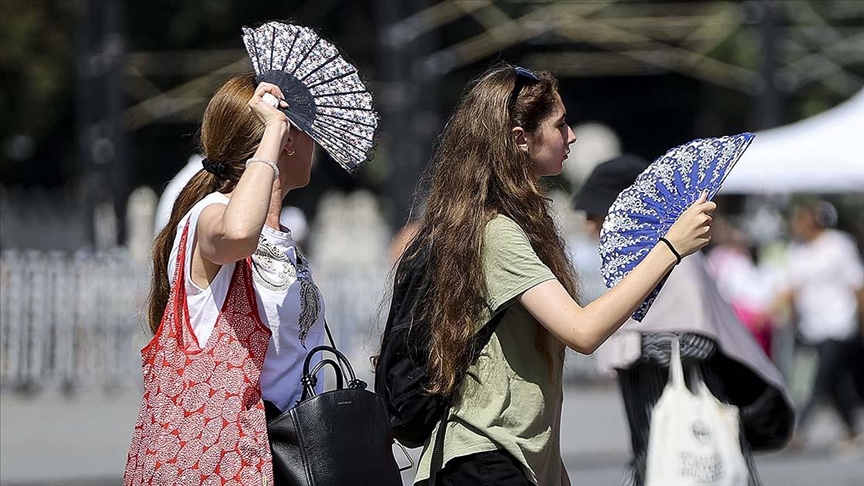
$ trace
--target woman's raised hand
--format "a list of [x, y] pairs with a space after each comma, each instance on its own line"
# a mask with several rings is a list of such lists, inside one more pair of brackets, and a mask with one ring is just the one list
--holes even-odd
[[711, 215], [716, 208], [716, 204], [707, 200], [707, 192], [703, 192], [699, 199], [683, 212], [665, 235], [666, 239], [672, 244], [682, 257], [694, 253], [707, 245], [711, 237], [711, 224], [713, 220]]
[[279, 108], [288, 108], [288, 105], [283, 96], [279, 87], [271, 83], [261, 82], [256, 89], [248, 104], [251, 112], [266, 126], [273, 122], [288, 123], [286, 115], [263, 98], [266, 93], [276, 97], [279, 101]]

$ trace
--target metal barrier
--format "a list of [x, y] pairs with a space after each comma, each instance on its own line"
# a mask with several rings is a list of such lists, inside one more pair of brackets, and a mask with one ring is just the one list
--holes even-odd
[[126, 252], [120, 250], [96, 254], [4, 250], [0, 256], [0, 386], [4, 389], [40, 389], [48, 387], [72, 388], [98, 385], [123, 387], [131, 380], [133, 384], [141, 366], [135, 348], [144, 336], [138, 317], [143, 301], [143, 280], [147, 272], [131, 264]]
[[[0, 252], [0, 390], [7, 392], [56, 388], [70, 391], [85, 388], [123, 388], [141, 386], [140, 349], [150, 337], [143, 314], [149, 282], [149, 271], [145, 265], [135, 264], [126, 249], [96, 254], [6, 250]], [[369, 379], [372, 373], [367, 360], [377, 347], [381, 327], [377, 324], [387, 271], [364, 268], [342, 268], [337, 271], [315, 270], [315, 277], [325, 297], [326, 314], [339, 346], [352, 358], [359, 373]]]

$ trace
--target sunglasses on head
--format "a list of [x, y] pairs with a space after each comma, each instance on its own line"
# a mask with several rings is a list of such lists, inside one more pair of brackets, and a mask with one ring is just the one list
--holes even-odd
[[522, 89], [529, 80], [534, 81], [541, 81], [541, 79], [533, 72], [521, 66], [514, 66], [516, 77], [513, 90], [510, 96], [509, 104], [510, 108], [514, 105], [517, 98]]

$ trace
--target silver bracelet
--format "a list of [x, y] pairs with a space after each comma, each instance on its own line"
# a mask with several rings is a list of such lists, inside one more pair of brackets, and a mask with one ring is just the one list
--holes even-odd
[[270, 166], [273, 170], [275, 174], [275, 179], [279, 179], [280, 172], [276, 164], [272, 161], [266, 159], [258, 158], [249, 158], [245, 164], [247, 168], [252, 163], [262, 163]]

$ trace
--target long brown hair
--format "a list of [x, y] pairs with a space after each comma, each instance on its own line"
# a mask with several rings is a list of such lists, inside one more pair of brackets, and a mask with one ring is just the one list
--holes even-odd
[[[482, 263], [483, 228], [496, 215], [508, 216], [525, 231], [536, 254], [550, 269], [571, 295], [575, 296], [575, 279], [560, 236], [548, 210], [549, 202], [535, 176], [528, 156], [518, 148], [510, 130], [518, 125], [530, 133], [535, 133], [542, 121], [552, 113], [558, 88], [557, 80], [548, 72], [537, 72], [538, 80], [523, 77], [517, 80], [517, 73], [512, 65], [502, 63], [491, 68], [470, 83], [438, 139], [432, 161], [431, 181], [426, 210], [419, 224], [418, 234], [402, 258], [409, 259], [428, 255], [430, 267], [430, 295], [420, 303], [419, 313], [431, 324], [429, 356], [430, 393], [450, 396], [460, 384], [470, 362], [478, 322], [486, 305], [486, 289]], [[548, 332], [540, 327], [535, 345], [551, 362], [545, 347]], [[523, 84], [515, 99], [511, 99], [517, 82]]]
[[263, 134], [263, 125], [255, 119], [248, 108], [248, 102], [255, 90], [254, 73], [233, 76], [217, 90], [208, 104], [202, 119], [199, 137], [199, 149], [208, 160], [221, 163], [224, 168], [219, 177], [202, 169], [184, 187], [174, 203], [169, 221], [156, 237], [152, 252], [153, 274], [148, 303], [148, 321], [151, 331], [155, 334], [159, 327], [170, 293], [168, 262], [179, 222], [193, 206], [207, 195], [214, 192], [228, 193], [233, 190], [244, 170], [246, 160], [254, 155]]

